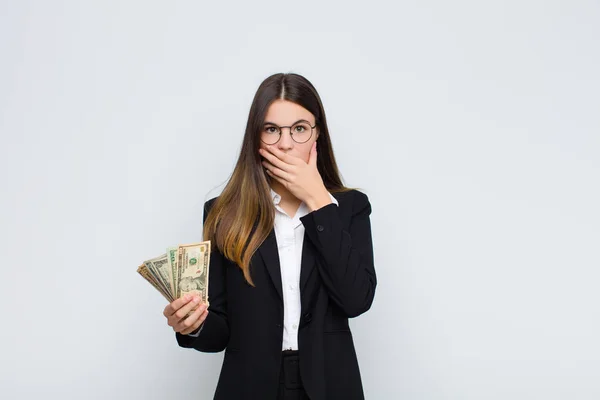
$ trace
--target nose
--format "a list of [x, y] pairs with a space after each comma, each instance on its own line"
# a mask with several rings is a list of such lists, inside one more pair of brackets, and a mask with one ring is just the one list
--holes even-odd
[[281, 128], [281, 135], [280, 139], [277, 144], [280, 150], [292, 149], [294, 141], [291, 136], [291, 128]]

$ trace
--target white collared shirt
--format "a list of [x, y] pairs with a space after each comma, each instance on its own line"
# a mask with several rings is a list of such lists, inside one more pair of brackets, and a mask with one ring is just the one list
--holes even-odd
[[[271, 188], [271, 195], [276, 209], [274, 226], [280, 262], [284, 308], [284, 318], [282, 350], [298, 350], [298, 329], [300, 321], [301, 305], [299, 287], [301, 259], [305, 229], [300, 219], [311, 211], [303, 201], [294, 216], [290, 217], [279, 205], [281, 197]], [[338, 201], [329, 193], [332, 202], [339, 206]]]

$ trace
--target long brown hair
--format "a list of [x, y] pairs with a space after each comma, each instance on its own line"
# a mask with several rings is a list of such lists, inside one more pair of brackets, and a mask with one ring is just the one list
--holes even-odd
[[319, 135], [317, 142], [317, 167], [327, 190], [332, 193], [351, 190], [343, 185], [333, 152], [324, 109], [320, 98], [314, 86], [303, 76], [292, 73], [279, 73], [270, 76], [261, 83], [252, 102], [240, 153], [232, 175], [220, 196], [216, 199], [206, 217], [203, 230], [204, 240], [211, 240], [212, 246], [218, 248], [226, 258], [236, 263], [242, 270], [246, 281], [254, 287], [250, 272], [250, 261], [252, 256], [273, 229], [274, 224], [275, 210], [270, 192], [270, 177], [266, 174], [262, 165], [259, 150], [261, 133], [267, 111], [272, 102], [278, 99], [288, 100], [302, 106], [314, 115]]

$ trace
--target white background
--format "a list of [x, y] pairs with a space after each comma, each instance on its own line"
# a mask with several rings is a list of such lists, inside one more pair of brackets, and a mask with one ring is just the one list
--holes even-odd
[[179, 348], [161, 312], [166, 301], [135, 272], [139, 262], [163, 252], [166, 246], [200, 239], [203, 202], [219, 193], [237, 158], [252, 97], [261, 81], [274, 72], [297, 72], [310, 79], [322, 96], [340, 169], [347, 185], [362, 188], [371, 200], [378, 288], [372, 310], [351, 321], [367, 399], [543, 400], [600, 398], [600, 77], [600, 4], [596, 1], [515, 1], [303, 2], [1, 1], [0, 6], [0, 251], [4, 258], [1, 281], [0, 396], [4, 399], [212, 399], [223, 356]]

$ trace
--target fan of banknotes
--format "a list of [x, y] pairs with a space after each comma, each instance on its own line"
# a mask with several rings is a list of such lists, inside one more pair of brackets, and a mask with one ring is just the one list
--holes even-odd
[[210, 258], [210, 240], [198, 243], [181, 245], [167, 248], [167, 252], [161, 256], [148, 260], [138, 267], [137, 272], [153, 286], [170, 302], [187, 294], [200, 296], [201, 301], [208, 305], [208, 282]]

